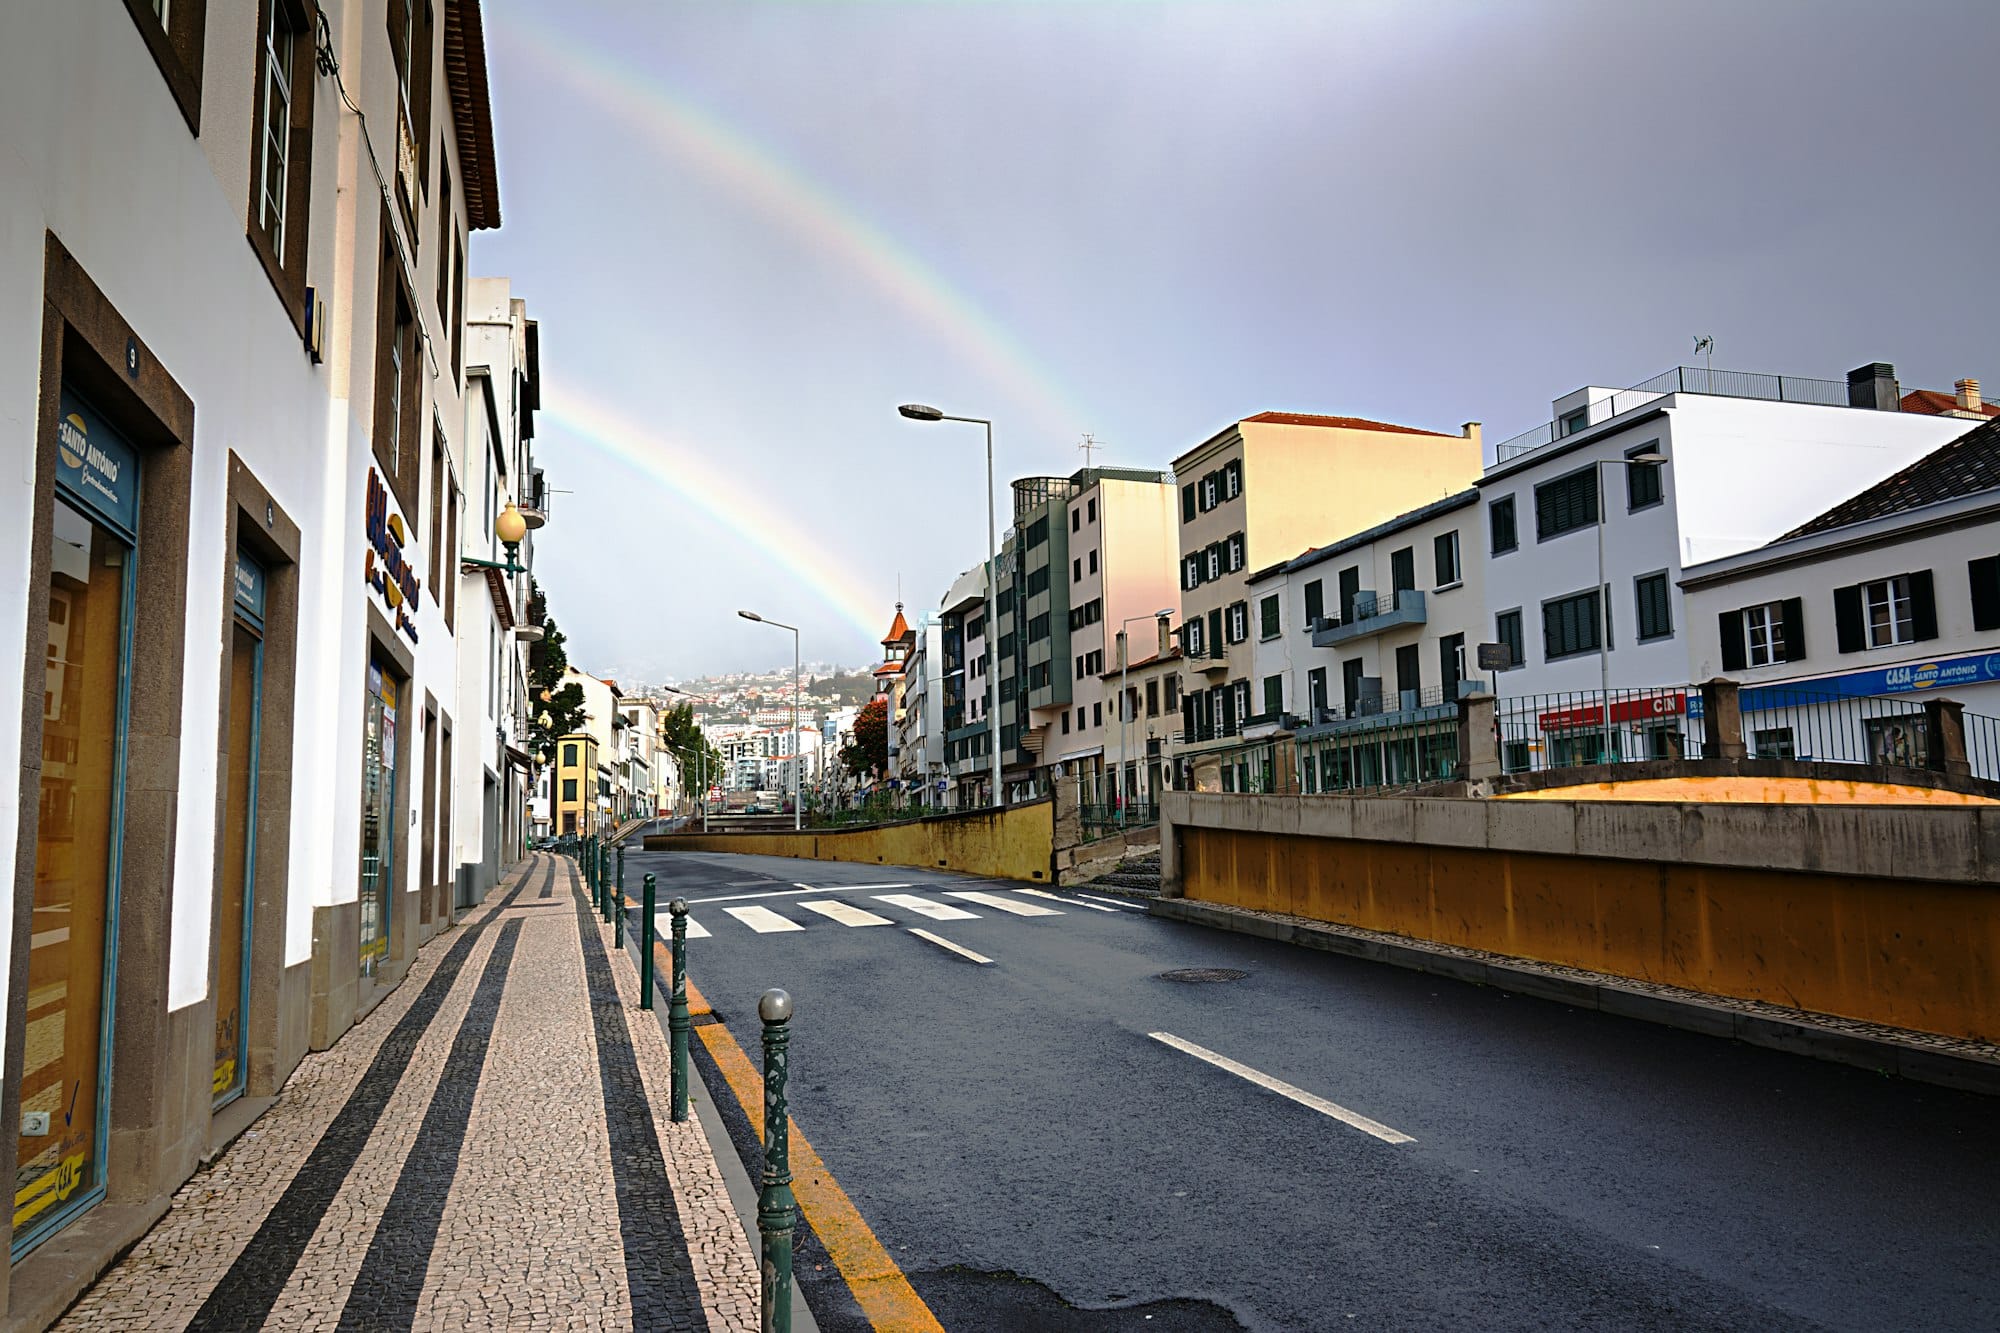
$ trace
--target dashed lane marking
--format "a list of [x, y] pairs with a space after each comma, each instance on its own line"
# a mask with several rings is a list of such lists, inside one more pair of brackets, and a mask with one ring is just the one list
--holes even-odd
[[893, 924], [890, 919], [842, 902], [831, 900], [817, 901], [801, 901], [798, 906], [827, 917], [844, 926], [853, 927], [886, 926]]
[[1062, 896], [1034, 888], [1019, 888], [1016, 892], [1049, 900], [1106, 912], [1114, 912], [1113, 908]]
[[1391, 1144], [1415, 1142], [1412, 1137], [1363, 1115], [1196, 1044], [1166, 1032], [1148, 1033], [1151, 1038], [1350, 1126]]
[[933, 920], [979, 920], [978, 914], [911, 894], [875, 895], [875, 899], [916, 913]]
[[1061, 911], [1025, 903], [998, 894], [979, 891], [950, 891], [946, 896], [990, 907], [1019, 916], [1028, 917], [1062, 915]]
[[726, 912], [759, 934], [802, 931], [804, 927], [766, 908], [758, 906], [724, 908]]
[[991, 965], [994, 960], [921, 928], [909, 928], [909, 933], [963, 957], [977, 964]]

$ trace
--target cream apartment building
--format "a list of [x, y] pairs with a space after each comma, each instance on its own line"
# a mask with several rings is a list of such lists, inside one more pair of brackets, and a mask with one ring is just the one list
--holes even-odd
[[1101, 467], [1084, 469], [1072, 478], [1074, 489], [1067, 502], [1068, 568], [1059, 572], [1067, 584], [1070, 696], [1036, 715], [1043, 728], [1043, 757], [1052, 777], [1083, 777], [1095, 792], [1101, 775], [1116, 771], [1107, 761], [1109, 735], [1117, 729], [1116, 695], [1103, 685], [1103, 673], [1116, 662], [1116, 645], [1121, 626], [1128, 624], [1146, 638], [1158, 611], [1178, 607], [1175, 570], [1178, 552], [1174, 478], [1168, 473]]
[[1183, 660], [1182, 740], [1177, 750], [1183, 765], [1201, 751], [1231, 744], [1260, 706], [1253, 696], [1255, 630], [1248, 581], [1251, 571], [1303, 553], [1334, 533], [1354, 533], [1470, 486], [1481, 472], [1482, 452], [1479, 423], [1468, 423], [1455, 436], [1352, 417], [1267, 412], [1233, 423], [1173, 461], [1178, 496], [1179, 587]]

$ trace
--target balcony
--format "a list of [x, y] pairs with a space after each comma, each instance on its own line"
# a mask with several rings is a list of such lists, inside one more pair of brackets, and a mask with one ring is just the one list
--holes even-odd
[[1229, 668], [1226, 645], [1217, 644], [1204, 646], [1201, 651], [1192, 653], [1183, 652], [1183, 660], [1193, 670], [1206, 674], [1226, 674]]
[[1426, 594], [1413, 589], [1400, 589], [1385, 598], [1374, 592], [1361, 592], [1355, 599], [1351, 615], [1343, 619], [1321, 619], [1315, 622], [1312, 642], [1317, 647], [1335, 647], [1401, 626], [1421, 626], [1427, 622]]

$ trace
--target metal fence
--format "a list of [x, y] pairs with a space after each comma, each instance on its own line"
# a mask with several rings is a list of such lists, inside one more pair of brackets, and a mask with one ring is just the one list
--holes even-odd
[[1495, 709], [1498, 746], [1502, 770], [1511, 773], [1629, 761], [1702, 757], [1701, 697], [1697, 688], [1675, 686], [1611, 691], [1607, 697], [1602, 691], [1574, 691], [1509, 697], [1497, 700]]
[[1123, 801], [1115, 798], [1109, 803], [1080, 805], [1080, 813], [1083, 835], [1086, 841], [1109, 836], [1128, 830], [1150, 827], [1159, 823], [1160, 808], [1157, 803], [1143, 800]]
[[1742, 690], [1739, 696], [1744, 741], [1748, 757], [1900, 767], [1924, 767], [1930, 762], [1930, 738], [1922, 701], [1902, 696], [1840, 696], [1807, 687], [1768, 686]]
[[1990, 779], [2000, 779], [2000, 718], [1966, 713], [1963, 717], [1966, 753], [1972, 776]]
[[[1588, 419], [1593, 425], [1670, 393], [1683, 392], [1740, 398], [1831, 406], [1849, 406], [1848, 387], [1844, 381], [1678, 366], [1652, 378], [1588, 403]], [[1548, 422], [1501, 442], [1496, 448], [1496, 462], [1507, 462], [1573, 433], [1561, 420]]]
[[1296, 758], [1299, 790], [1309, 794], [1343, 794], [1381, 791], [1451, 780], [1457, 773], [1459, 753], [1459, 726], [1456, 714], [1375, 728], [1359, 729], [1299, 739]]

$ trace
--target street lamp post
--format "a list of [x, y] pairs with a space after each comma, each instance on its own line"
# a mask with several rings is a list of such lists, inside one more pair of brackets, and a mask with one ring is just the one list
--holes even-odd
[[1665, 455], [1654, 450], [1619, 458], [1595, 460], [1593, 474], [1597, 492], [1596, 550], [1597, 556], [1597, 574], [1596, 591], [1599, 599], [1600, 715], [1601, 745], [1600, 763], [1611, 763], [1611, 707], [1609, 679], [1609, 594], [1605, 585], [1604, 544], [1607, 511], [1603, 469], [1606, 464], [1624, 464], [1628, 470], [1633, 466], [1659, 466], [1667, 461]]
[[795, 646], [794, 689], [791, 730], [794, 749], [793, 762], [795, 832], [802, 828], [802, 784], [803, 758], [798, 734], [800, 703], [800, 666], [799, 633], [797, 627], [770, 620], [752, 611], [740, 610], [738, 615], [746, 620], [770, 625], [793, 633]]
[[1121, 726], [1121, 742], [1117, 780], [1120, 797], [1119, 810], [1119, 824], [1122, 830], [1126, 821], [1126, 810], [1130, 803], [1126, 765], [1130, 762], [1129, 749], [1130, 719], [1126, 712], [1129, 695], [1129, 675], [1130, 653], [1128, 628], [1130, 624], [1150, 619], [1156, 622], [1168, 619], [1175, 613], [1170, 607], [1150, 614], [1125, 618], [1121, 623], [1119, 633], [1121, 666], [1120, 681], [1119, 711]]
[[922, 404], [904, 404], [897, 409], [904, 418], [920, 421], [952, 421], [982, 425], [985, 432], [986, 458], [986, 495], [988, 516], [987, 597], [986, 635], [989, 683], [989, 727], [992, 781], [991, 805], [998, 808], [1005, 805], [1001, 776], [1002, 764], [1000, 737], [999, 678], [996, 647], [998, 635], [997, 608], [997, 530], [995, 518], [992, 425], [991, 420], [944, 414], [939, 408]]

